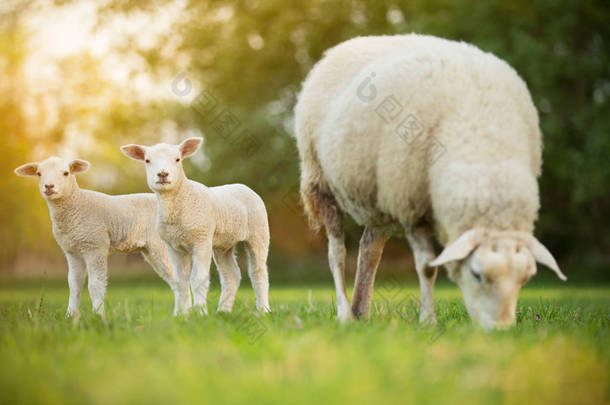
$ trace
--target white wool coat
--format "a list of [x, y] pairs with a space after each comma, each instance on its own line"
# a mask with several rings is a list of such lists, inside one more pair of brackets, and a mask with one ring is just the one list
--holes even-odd
[[233, 184], [214, 187], [208, 187], [200, 183], [185, 178], [179, 188], [170, 193], [165, 193], [159, 196], [159, 232], [162, 238], [175, 250], [189, 252], [199, 243], [212, 239], [212, 244], [215, 249], [226, 250], [233, 248], [238, 242], [245, 241], [254, 246], [269, 246], [269, 230], [266, 211], [264, 203], [260, 197], [245, 185], [239, 184]]
[[[49, 208], [53, 226], [53, 233], [60, 247], [67, 253], [80, 253], [93, 250], [101, 250], [109, 253], [120, 252], [126, 253], [141, 251], [149, 246], [165, 251], [165, 247], [156, 230], [156, 220], [157, 202], [154, 194], [137, 194], [114, 196], [79, 188], [70, 195], [60, 200], [49, 202]], [[167, 257], [167, 253], [162, 251], [161, 256]]]
[[[343, 210], [351, 215], [362, 225], [412, 227], [423, 221], [430, 221], [436, 226], [441, 243], [445, 244], [455, 239], [465, 231], [477, 226], [501, 230], [532, 231], [539, 206], [537, 179], [541, 165], [541, 136], [538, 124], [538, 116], [525, 83], [506, 62], [471, 45], [428, 36], [411, 34], [399, 36], [357, 37], [330, 49], [307, 77], [295, 109], [295, 129], [302, 169], [301, 189], [306, 209], [315, 222], [319, 220], [307, 197], [312, 188], [317, 187], [330, 192]], [[404, 131], [415, 121], [421, 130]], [[384, 108], [383, 102], [389, 99], [396, 108]]]

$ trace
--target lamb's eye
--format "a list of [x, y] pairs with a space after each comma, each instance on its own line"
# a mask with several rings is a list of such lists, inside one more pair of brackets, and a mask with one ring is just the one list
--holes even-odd
[[40, 172], [35, 173], [38, 174], [36, 175], [40, 177], [41, 175], [41, 173]]
[[479, 282], [480, 282], [482, 278], [480, 274], [472, 270], [471, 269], [471, 273], [475, 279]]
[[150, 163], [150, 160], [148, 159], [145, 160], [146, 163]]
[[175, 162], [176, 160], [176, 162], [180, 162], [180, 158], [176, 158]]
[[65, 176], [68, 176], [70, 174], [68, 173], [70, 172], [67, 171], [63, 172], [64, 177]]

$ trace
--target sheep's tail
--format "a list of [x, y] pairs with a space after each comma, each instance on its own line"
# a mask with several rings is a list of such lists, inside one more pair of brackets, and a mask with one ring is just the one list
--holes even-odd
[[331, 210], [338, 210], [338, 205], [324, 177], [316, 155], [310, 144], [306, 149], [301, 151], [301, 170], [300, 193], [305, 212], [308, 218], [310, 227], [314, 230], [318, 230], [324, 222], [324, 218], [328, 218]]

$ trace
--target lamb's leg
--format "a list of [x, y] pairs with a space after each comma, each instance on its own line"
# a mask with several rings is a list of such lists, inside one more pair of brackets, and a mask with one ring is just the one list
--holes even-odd
[[151, 242], [142, 253], [145, 260], [150, 264], [153, 269], [168, 285], [173, 286], [174, 279], [172, 265], [165, 244], [160, 240], [157, 242]]
[[432, 243], [428, 229], [421, 227], [419, 228], [409, 229], [405, 232], [414, 256], [416, 271], [419, 279], [421, 296], [420, 321], [422, 323], [436, 324], [436, 319], [434, 309], [434, 299], [433, 295], [434, 289], [434, 284], [437, 273], [437, 268], [428, 267], [427, 263], [434, 259], [435, 255]]
[[165, 245], [161, 246], [157, 245], [152, 245], [146, 250], [142, 252], [142, 254], [146, 261], [150, 264], [153, 269], [171, 288], [174, 294], [174, 316], [178, 311], [178, 302], [177, 295], [178, 295], [174, 279], [172, 267]]
[[268, 296], [269, 286], [267, 266], [266, 262], [268, 253], [268, 243], [264, 243], [246, 242], [245, 245], [248, 256], [248, 273], [255, 293], [257, 310], [264, 312], [270, 312], [269, 300]]
[[239, 286], [241, 277], [240, 271], [234, 255], [234, 248], [226, 250], [215, 249], [214, 252], [213, 257], [219, 272], [221, 285], [221, 294], [218, 305], [217, 312], [231, 312]]
[[107, 281], [107, 261], [108, 251], [96, 251], [84, 254], [84, 259], [86, 263], [88, 278], [88, 288], [92, 304], [93, 310], [101, 316], [104, 316], [104, 303]]
[[68, 309], [67, 307], [66, 317], [72, 317], [76, 320], [78, 320], [80, 316], [79, 306], [80, 304], [81, 294], [86, 274], [86, 265], [83, 258], [72, 254], [66, 254], [69, 270], [68, 269], [69, 298]]
[[188, 313], [192, 306], [191, 292], [189, 286], [189, 279], [191, 272], [191, 260], [190, 255], [175, 250], [169, 246], [167, 246], [170, 261], [172, 265], [174, 280], [175, 308], [174, 315], [175, 315]]
[[389, 237], [385, 233], [376, 228], [366, 227], [360, 240], [356, 278], [352, 302], [352, 311], [355, 317], [359, 318], [364, 315], [368, 319], [373, 290], [373, 287], [376, 273], [382, 254], [385, 243]]
[[208, 240], [194, 247], [192, 262], [193, 265], [190, 278], [190, 284], [193, 296], [193, 305], [201, 314], [207, 314], [207, 295], [209, 287], [210, 268], [212, 257], [212, 240]]

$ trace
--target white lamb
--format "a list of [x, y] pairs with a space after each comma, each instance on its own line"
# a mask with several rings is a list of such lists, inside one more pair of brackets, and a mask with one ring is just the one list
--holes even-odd
[[161, 278], [173, 288], [172, 270], [166, 247], [156, 231], [156, 206], [154, 194], [137, 194], [114, 196], [79, 188], [74, 174], [85, 172], [91, 165], [86, 161], [77, 159], [69, 161], [54, 156], [38, 163], [28, 163], [15, 169], [17, 176], [38, 176], [40, 191], [47, 203], [53, 225], [53, 233], [55, 238], [65, 255], [69, 266], [68, 279], [70, 293], [67, 315], [78, 319], [80, 298], [84, 279], [88, 274], [88, 287], [94, 311], [104, 316], [104, 300], [107, 282], [107, 256], [114, 252], [140, 252]]
[[207, 295], [209, 284], [209, 271], [212, 255], [220, 274], [221, 288], [218, 311], [231, 312], [241, 277], [234, 254], [236, 244], [244, 241], [249, 261], [249, 274], [255, 293], [257, 310], [269, 312], [268, 292], [269, 286], [266, 261], [269, 247], [269, 229], [266, 208], [261, 198], [245, 185], [237, 184], [209, 187], [186, 178], [181, 160], [192, 155], [201, 147], [203, 138], [187, 138], [181, 145], [158, 144], [153, 146], [127, 145], [121, 147], [122, 152], [132, 159], [145, 161], [148, 186], [157, 194], [158, 208], [158, 230], [169, 249], [179, 296], [179, 311], [185, 313], [192, 307], [188, 297], [189, 279], [194, 301], [193, 305], [201, 312], [207, 313]]
[[[550, 267], [561, 279], [565, 279], [551, 254], [532, 234], [539, 205], [537, 178], [541, 168], [541, 136], [538, 125], [538, 116], [525, 83], [510, 66], [490, 53], [485, 53], [474, 46], [433, 37], [412, 35], [355, 38], [330, 49], [307, 77], [295, 108], [296, 134], [301, 163], [301, 194], [307, 214], [315, 225], [324, 224], [329, 241], [329, 260], [336, 287], [338, 317], [343, 320], [368, 315], [375, 275], [385, 241], [397, 230], [405, 233], [413, 251], [421, 292], [420, 321], [435, 323], [433, 290], [437, 265], [445, 265], [451, 278], [461, 289], [469, 314], [485, 328], [506, 327], [514, 323], [518, 291], [536, 272], [535, 260]], [[365, 228], [360, 244], [353, 302], [351, 312], [344, 286], [345, 247], [343, 242], [342, 216], [345, 211]], [[436, 259], [430, 234], [433, 228], [445, 249]]]

